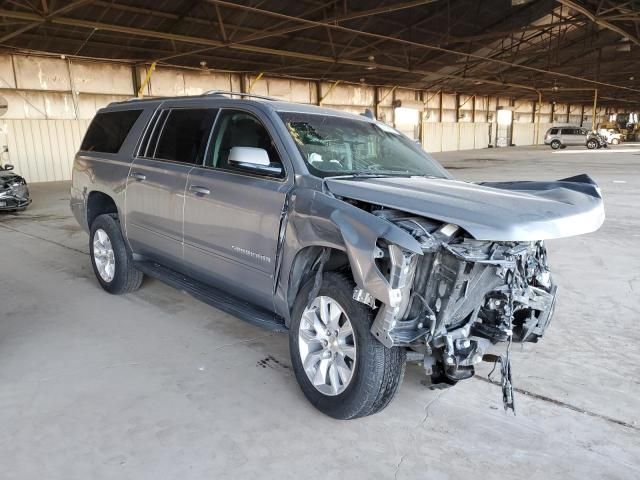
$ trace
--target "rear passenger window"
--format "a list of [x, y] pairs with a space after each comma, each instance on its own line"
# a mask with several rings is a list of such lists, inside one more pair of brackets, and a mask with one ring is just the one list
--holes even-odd
[[201, 163], [208, 136], [217, 112], [217, 109], [171, 109], [160, 132], [154, 158], [192, 164], [197, 164]]
[[120, 149], [126, 137], [134, 124], [142, 112], [142, 110], [123, 110], [119, 111], [115, 111], [99, 113], [95, 116], [88, 129], [81, 145], [80, 150], [87, 151], [92, 151], [104, 153], [117, 153]]
[[138, 154], [139, 156], [153, 158], [158, 138], [168, 114], [170, 110], [163, 110], [155, 114], [148, 127], [141, 144]]
[[566, 135], [572, 135], [574, 134], [574, 130], [572, 129], [563, 128], [562, 130], [561, 128], [561, 134]]

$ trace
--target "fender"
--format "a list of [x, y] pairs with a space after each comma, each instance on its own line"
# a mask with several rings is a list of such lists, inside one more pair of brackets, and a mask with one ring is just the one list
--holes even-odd
[[299, 252], [308, 247], [330, 248], [345, 252], [347, 256], [356, 285], [384, 303], [390, 303], [391, 287], [388, 281], [376, 266], [375, 257], [379, 238], [413, 253], [422, 254], [421, 246], [411, 235], [387, 220], [383, 219], [328, 194], [306, 188], [300, 188], [292, 192], [283, 246], [282, 263], [276, 289], [276, 305], [278, 312], [288, 321], [293, 298], [288, 290], [290, 278]]
[[[86, 222], [88, 196], [94, 192], [99, 192], [111, 198], [115, 204], [119, 215], [123, 218], [123, 209], [125, 198], [126, 183], [131, 163], [114, 160], [106, 160], [78, 153], [75, 158], [72, 173], [72, 183], [70, 191], [70, 204], [72, 212], [83, 229], [88, 233], [90, 227]], [[102, 181], [96, 181], [99, 177]]]

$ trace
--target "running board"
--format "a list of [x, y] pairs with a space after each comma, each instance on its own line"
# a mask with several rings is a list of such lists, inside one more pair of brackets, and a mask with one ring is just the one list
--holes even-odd
[[135, 262], [135, 267], [144, 273], [188, 294], [201, 301], [259, 327], [272, 331], [283, 332], [287, 331], [282, 318], [275, 314], [217, 289], [197, 280], [190, 278], [171, 269], [150, 261]]

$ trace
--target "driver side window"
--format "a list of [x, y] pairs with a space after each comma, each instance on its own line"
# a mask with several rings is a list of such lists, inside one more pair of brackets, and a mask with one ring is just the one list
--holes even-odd
[[[284, 167], [269, 133], [261, 122], [253, 115], [244, 111], [232, 110], [223, 110], [220, 114], [213, 133], [210, 147], [204, 166], [243, 173], [248, 173], [276, 177], [284, 177]], [[268, 153], [270, 165], [261, 170], [249, 169], [242, 165], [229, 161], [230, 152], [233, 147], [247, 147], [263, 149]]]

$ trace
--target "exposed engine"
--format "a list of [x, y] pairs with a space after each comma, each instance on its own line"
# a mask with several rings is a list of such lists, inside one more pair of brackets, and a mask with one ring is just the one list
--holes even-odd
[[[439, 223], [393, 210], [378, 210], [373, 213], [395, 223], [416, 238], [422, 247], [423, 255], [407, 252], [394, 245], [378, 245], [376, 262], [380, 271], [386, 274], [394, 293], [392, 305], [379, 305], [358, 288], [353, 297], [380, 309], [372, 327], [373, 334], [387, 346], [404, 346], [424, 355], [424, 367], [434, 385], [450, 385], [474, 375], [474, 366], [483, 360], [492, 361], [501, 366], [504, 407], [514, 409], [509, 356], [511, 342], [536, 342], [543, 334], [553, 314], [556, 290], [548, 270], [546, 250], [543, 242], [495, 242], [474, 240], [456, 225]], [[507, 353], [502, 356], [485, 354], [489, 344], [507, 342]]]

